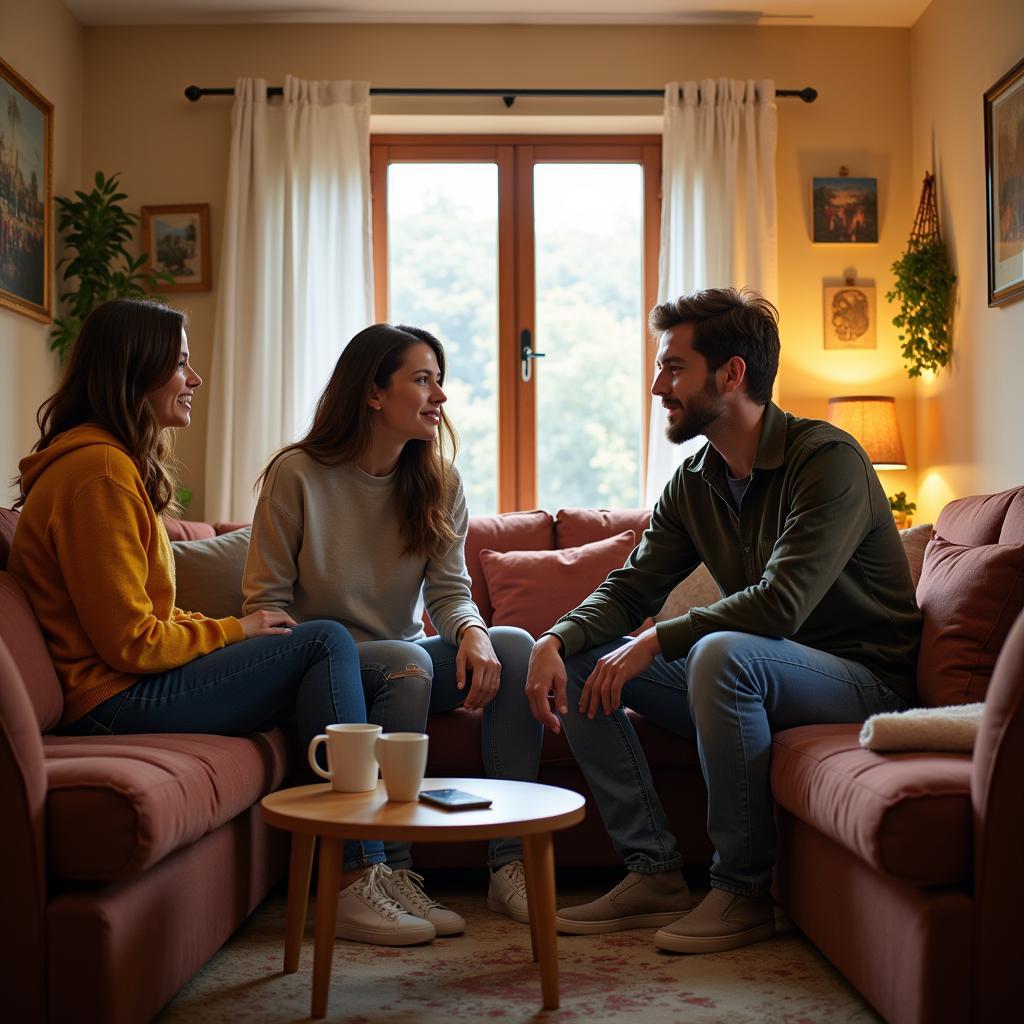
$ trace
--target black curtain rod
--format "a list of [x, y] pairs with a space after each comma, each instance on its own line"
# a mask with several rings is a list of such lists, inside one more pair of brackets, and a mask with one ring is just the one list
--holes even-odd
[[[478, 89], [460, 88], [390, 88], [370, 87], [370, 95], [409, 96], [500, 96], [507, 107], [511, 108], [517, 97], [662, 97], [665, 90], [649, 89]], [[194, 103], [204, 96], [221, 95], [234, 95], [235, 90], [229, 87], [207, 88], [191, 85], [184, 90], [185, 96]], [[817, 90], [811, 87], [800, 89], [780, 89], [774, 94], [779, 97], [798, 97], [806, 103], [813, 103], [818, 95]], [[267, 87], [267, 96], [279, 96], [283, 94], [283, 87]]]

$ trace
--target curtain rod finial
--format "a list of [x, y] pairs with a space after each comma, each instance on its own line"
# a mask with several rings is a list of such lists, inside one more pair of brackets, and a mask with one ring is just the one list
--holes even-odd
[[194, 102], [198, 101], [201, 97], [203, 93], [202, 89], [195, 85], [190, 85], [184, 90], [184, 94], [189, 101]]

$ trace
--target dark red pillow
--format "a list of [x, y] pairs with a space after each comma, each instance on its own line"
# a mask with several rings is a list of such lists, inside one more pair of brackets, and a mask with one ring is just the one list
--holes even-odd
[[629, 530], [607, 539], [576, 547], [542, 551], [518, 551], [500, 552], [481, 550], [480, 557], [493, 607], [492, 625], [518, 625], [536, 638], [545, 632], [564, 614], [576, 606], [602, 583], [610, 572], [621, 567], [636, 544], [635, 533]]

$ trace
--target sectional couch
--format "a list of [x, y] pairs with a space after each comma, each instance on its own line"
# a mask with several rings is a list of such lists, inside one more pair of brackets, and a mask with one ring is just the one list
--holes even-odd
[[[1024, 908], [1024, 842], [1019, 781], [1024, 775], [1024, 492], [1024, 488], [952, 503], [944, 510], [926, 555], [918, 593], [927, 621], [922, 694], [934, 704], [981, 699], [993, 676], [975, 755], [873, 754], [858, 747], [858, 726], [814, 726], [778, 733], [773, 754], [773, 790], [779, 809], [781, 844], [776, 893], [785, 910], [885, 1018], [899, 1022], [1000, 1020], [1013, 1009], [1012, 926]], [[53, 735], [62, 699], [37, 626], [17, 583], [0, 571], [0, 828], [0, 862], [9, 881], [0, 898], [6, 945], [0, 968], [7, 1007], [17, 1021], [142, 1021], [150, 1018], [221, 944], [283, 874], [287, 851], [283, 838], [260, 821], [258, 800], [285, 780], [293, 756], [280, 730], [247, 738], [164, 736], [66, 738]], [[648, 521], [645, 511], [561, 510], [473, 518], [466, 549], [476, 600], [486, 620], [540, 631], [620, 563]], [[230, 524], [173, 524], [180, 600], [217, 615], [237, 610], [245, 537]], [[708, 862], [705, 800], [695, 747], [637, 716], [633, 717], [687, 862]], [[460, 711], [432, 718], [429, 774], [479, 774], [479, 714]], [[563, 866], [617, 863], [594, 808], [581, 826], [559, 835], [556, 855]], [[563, 738], [546, 737], [540, 781], [587, 791]], [[713, 600], [718, 590], [703, 568], [676, 589], [658, 618]], [[415, 852], [418, 866], [483, 864], [481, 847], [426, 845]], [[0, 510], [0, 570], [4, 567], [16, 514]], [[914, 572], [930, 531], [919, 527], [905, 537]]]

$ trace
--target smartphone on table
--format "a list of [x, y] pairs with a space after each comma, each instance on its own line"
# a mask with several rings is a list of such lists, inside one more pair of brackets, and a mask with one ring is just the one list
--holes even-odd
[[492, 803], [490, 799], [457, 789], [451, 788], [434, 789], [419, 792], [419, 799], [426, 803], [450, 810], [458, 810], [481, 809], [490, 807]]

